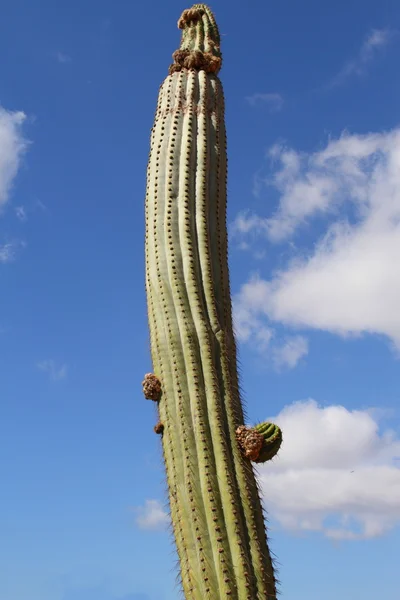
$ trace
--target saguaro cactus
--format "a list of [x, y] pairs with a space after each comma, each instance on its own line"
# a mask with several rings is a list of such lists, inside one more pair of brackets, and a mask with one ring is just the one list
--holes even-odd
[[155, 121], [152, 131], [147, 177], [146, 210], [146, 287], [154, 374], [148, 374], [143, 381], [145, 396], [157, 402], [160, 421], [154, 430], [161, 435], [167, 474], [171, 515], [180, 565], [183, 590], [187, 599], [276, 600], [276, 583], [266, 536], [263, 514], [251, 460], [258, 462], [271, 458], [278, 450], [282, 439], [280, 429], [270, 424], [262, 424], [254, 428], [245, 427], [238, 383], [235, 342], [232, 325], [230, 289], [227, 258], [226, 205], [226, 183], [227, 169], [223, 90], [217, 74], [221, 66], [220, 39], [214, 16], [206, 5], [197, 4], [184, 12], [178, 22], [182, 35], [181, 47], [173, 54], [174, 61], [160, 89]]

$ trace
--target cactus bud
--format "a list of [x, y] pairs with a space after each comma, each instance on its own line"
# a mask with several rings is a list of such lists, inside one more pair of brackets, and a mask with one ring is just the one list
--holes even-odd
[[157, 402], [160, 398], [161, 392], [161, 384], [158, 378], [153, 374], [149, 373], [146, 374], [142, 383], [143, 388], [143, 392], [146, 399], [149, 399]]
[[273, 458], [278, 452], [282, 442], [282, 433], [280, 428], [272, 423], [267, 422], [256, 425], [254, 428], [248, 428], [243, 425], [238, 427], [236, 431], [236, 436], [240, 447], [245, 456], [254, 462], [258, 463], [262, 463]]

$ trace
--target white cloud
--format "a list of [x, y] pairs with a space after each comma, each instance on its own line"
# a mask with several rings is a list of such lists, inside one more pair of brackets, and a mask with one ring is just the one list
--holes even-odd
[[18, 251], [25, 246], [25, 242], [15, 240], [15, 241], [10, 242], [0, 245], [0, 263], [5, 264], [14, 261], [16, 257]]
[[259, 468], [259, 476], [268, 512], [284, 527], [293, 531], [321, 531], [324, 535], [333, 539], [355, 539], [372, 538], [381, 535], [400, 524], [400, 469], [396, 464], [400, 451], [400, 439], [390, 430], [380, 431], [371, 411], [350, 411], [342, 406], [319, 407], [314, 400], [296, 403], [283, 409], [280, 414], [272, 419], [283, 429], [284, 442], [276, 459]]
[[287, 334], [283, 340], [277, 337], [276, 332], [267, 317], [260, 309], [264, 301], [264, 289], [265, 283], [255, 280], [243, 285], [239, 293], [233, 297], [233, 319], [235, 335], [238, 340], [256, 352], [262, 355], [265, 360], [270, 361], [277, 370], [294, 368], [302, 358], [308, 354], [308, 341], [304, 336], [298, 335], [291, 336]]
[[20, 164], [22, 156], [27, 147], [27, 142], [23, 136], [22, 131], [22, 126], [27, 116], [22, 112], [9, 112], [0, 106], [0, 208], [5, 205], [8, 200], [13, 181], [17, 174]]
[[[279, 208], [272, 217], [259, 220], [254, 216], [241, 226], [242, 238], [252, 229], [257, 229], [274, 242], [286, 240], [303, 224], [318, 215], [328, 219], [325, 230], [306, 257], [298, 257], [267, 281], [255, 276], [243, 286], [237, 298], [242, 316], [248, 314], [253, 321], [265, 318], [299, 328], [316, 328], [345, 336], [366, 333], [384, 334], [400, 349], [400, 270], [398, 264], [400, 253], [400, 128], [387, 133], [360, 135], [345, 134], [338, 139], [329, 141], [325, 148], [313, 154], [306, 154], [275, 146], [271, 152], [277, 160], [277, 169], [268, 180], [280, 193]], [[352, 222], [347, 216], [352, 213]]]
[[353, 59], [347, 62], [337, 74], [329, 83], [326, 87], [331, 88], [344, 83], [350, 76], [361, 76], [365, 74], [368, 64], [372, 62], [375, 58], [380, 49], [381, 49], [389, 43], [395, 32], [389, 29], [373, 29], [364, 41], [357, 56]]
[[64, 64], [70, 63], [72, 59], [71, 58], [70, 56], [62, 52], [57, 52], [56, 57], [59, 63]]
[[278, 369], [286, 367], [289, 368], [294, 368], [302, 358], [308, 354], [308, 340], [303, 336], [298, 335], [287, 337], [283, 343], [273, 348], [272, 354], [274, 363]]
[[23, 222], [27, 220], [27, 216], [26, 209], [25, 210], [24, 206], [18, 206], [16, 207], [15, 208], [15, 212], [16, 216], [19, 220]]
[[257, 353], [261, 354], [265, 360], [270, 361], [273, 366], [279, 371], [283, 369], [290, 369], [296, 367], [299, 361], [308, 354], [308, 340], [303, 336], [298, 335], [292, 336], [286, 336], [282, 341], [277, 338], [275, 329], [271, 326], [267, 319], [258, 314], [259, 299], [257, 296], [257, 291], [253, 286], [251, 289], [251, 297], [247, 298], [245, 286], [243, 287], [240, 294], [236, 295], [233, 300], [233, 318], [235, 334], [237, 339]]
[[269, 229], [268, 220], [246, 210], [239, 212], [234, 221], [230, 225], [230, 235], [233, 237], [240, 237], [247, 234], [251, 234], [255, 236], [268, 234]]
[[53, 359], [47, 359], [37, 363], [37, 368], [42, 371], [47, 373], [52, 381], [58, 381], [66, 378], [68, 369], [66, 363], [58, 366]]
[[284, 102], [282, 95], [278, 93], [257, 93], [246, 97], [246, 101], [252, 106], [263, 105], [268, 107], [271, 112], [276, 112], [282, 109]]
[[233, 301], [233, 317], [235, 334], [238, 339], [243, 342], [251, 341], [266, 347], [269, 343], [273, 335], [273, 330], [265, 325], [256, 315], [252, 308], [239, 300], [241, 299], [237, 297]]
[[165, 528], [169, 522], [169, 517], [158, 500], [148, 499], [143, 507], [137, 507], [134, 509], [137, 514], [136, 519], [136, 523], [141, 529], [156, 530]]

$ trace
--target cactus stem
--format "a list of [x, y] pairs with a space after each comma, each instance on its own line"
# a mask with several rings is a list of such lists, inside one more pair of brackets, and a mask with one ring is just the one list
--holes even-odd
[[146, 194], [146, 287], [153, 368], [159, 376], [147, 374], [143, 383], [145, 397], [157, 401], [160, 421], [155, 430], [162, 426], [162, 442], [170, 499], [171, 515], [180, 563], [183, 589], [187, 600], [219, 599], [244, 600], [271, 600], [276, 598], [276, 589], [257, 484], [249, 459], [258, 461], [275, 451], [279, 441], [276, 431], [268, 428], [251, 430], [252, 439], [258, 442], [258, 449], [249, 455], [236, 437], [239, 428], [248, 443], [251, 436], [245, 426], [239, 390], [227, 258], [226, 203], [227, 159], [222, 85], [216, 74], [221, 66], [220, 39], [218, 29], [210, 9], [205, 4], [197, 4], [183, 12], [179, 22], [182, 38], [169, 74], [160, 88], [155, 120], [151, 135]]

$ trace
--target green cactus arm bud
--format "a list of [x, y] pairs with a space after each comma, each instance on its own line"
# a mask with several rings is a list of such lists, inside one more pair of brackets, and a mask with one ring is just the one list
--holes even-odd
[[276, 583], [266, 537], [264, 521], [257, 485], [251, 463], [243, 454], [236, 438], [236, 431], [244, 422], [238, 383], [235, 340], [233, 334], [227, 252], [226, 209], [226, 178], [227, 168], [223, 89], [217, 74], [221, 63], [218, 29], [211, 11], [204, 5], [195, 5], [182, 14], [179, 25], [183, 32], [181, 48], [173, 54], [175, 62], [160, 89], [154, 125], [152, 129], [146, 191], [146, 287], [153, 367], [157, 377], [144, 378], [145, 395], [157, 401], [160, 421], [163, 425], [162, 443], [167, 475], [172, 522], [180, 563], [182, 584], [186, 599], [276, 600]]
[[252, 461], [258, 463], [262, 463], [272, 459], [276, 455], [280, 448], [282, 443], [282, 431], [278, 426], [272, 423], [267, 422], [256, 425], [254, 428], [249, 428], [243, 425], [236, 428], [236, 436], [240, 447], [244, 455]]
[[283, 439], [282, 432], [278, 425], [268, 422], [258, 424], [254, 427], [255, 431], [262, 435], [263, 441], [259, 454], [255, 461], [258, 463], [263, 463], [275, 457], [281, 447]]

